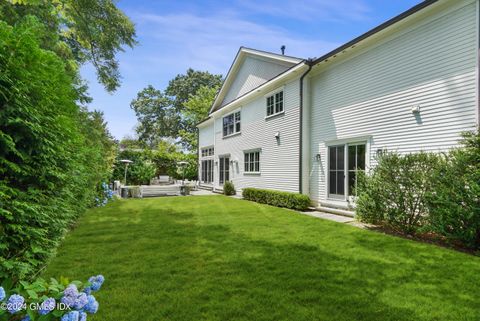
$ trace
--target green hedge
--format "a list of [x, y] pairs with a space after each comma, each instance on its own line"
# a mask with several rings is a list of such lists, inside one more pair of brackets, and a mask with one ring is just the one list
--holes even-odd
[[274, 206], [281, 207], [298, 210], [306, 210], [311, 206], [311, 202], [310, 198], [306, 195], [294, 193], [276, 191], [272, 190], [259, 189], [253, 188], [244, 188], [242, 194], [244, 199], [249, 200], [260, 203], [267, 204]]

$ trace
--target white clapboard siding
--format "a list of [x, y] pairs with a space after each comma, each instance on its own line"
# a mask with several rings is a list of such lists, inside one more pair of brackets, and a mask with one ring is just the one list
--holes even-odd
[[[310, 155], [320, 154], [320, 161], [311, 160], [310, 177], [310, 196], [318, 202], [327, 201], [326, 173], [327, 169], [327, 144], [336, 140], [354, 139], [358, 137], [369, 137], [369, 164], [374, 167], [376, 151], [380, 149], [408, 153], [422, 151], [445, 151], [458, 145], [460, 132], [474, 128], [477, 115], [477, 23], [476, 2], [460, 1], [448, 12], [442, 11], [427, 20], [415, 21], [410, 31], [389, 39], [354, 57], [335, 64], [311, 78], [311, 96], [312, 104], [310, 113], [311, 143]], [[411, 112], [411, 107], [418, 104], [422, 107], [420, 114], [416, 115]]]
[[[263, 95], [241, 107], [241, 134], [227, 138], [222, 138], [222, 117], [217, 118], [215, 126], [216, 130], [215, 161], [220, 155], [230, 154], [231, 159], [239, 162], [230, 166], [230, 177], [238, 191], [245, 187], [265, 188], [269, 189], [298, 192], [298, 183], [299, 169], [298, 165], [299, 153], [299, 83], [298, 79], [284, 85], [284, 114], [266, 120], [266, 99]], [[244, 151], [261, 149], [260, 160], [261, 175], [244, 173]], [[222, 188], [219, 184], [218, 163], [215, 163], [215, 187]], [[280, 132], [280, 142], [278, 145], [275, 136], [275, 132]]]
[[213, 121], [208, 121], [208, 125], [202, 125], [199, 129], [199, 149], [201, 152], [201, 148], [205, 147], [209, 147], [214, 145], [214, 130]]
[[247, 56], [237, 73], [235, 79], [228, 90], [222, 103], [224, 105], [247, 93], [268, 81], [291, 67], [292, 64], [283, 64], [277, 63], [252, 56]]

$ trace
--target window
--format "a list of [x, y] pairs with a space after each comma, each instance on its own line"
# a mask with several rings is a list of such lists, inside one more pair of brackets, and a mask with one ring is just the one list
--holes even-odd
[[210, 148], [202, 148], [201, 153], [201, 157], [206, 157], [215, 155], [214, 154], [214, 148], [212, 147], [208, 147]]
[[357, 183], [357, 178], [359, 173], [365, 171], [365, 151], [366, 147], [363, 143], [359, 145], [349, 145], [348, 148], [348, 189], [349, 195], [356, 195]]
[[223, 118], [223, 137], [224, 137], [237, 133], [239, 133], [241, 128], [241, 124], [240, 126], [241, 120], [240, 111], [236, 112], [228, 115]]
[[249, 173], [259, 173], [260, 171], [260, 154], [259, 150], [254, 152], [245, 152], [244, 155], [244, 172]]
[[213, 159], [208, 159], [206, 160], [202, 160], [201, 165], [201, 181], [204, 183], [212, 183], [213, 181]]
[[283, 90], [272, 95], [267, 97], [267, 102], [266, 100], [267, 106], [267, 117], [270, 116], [281, 113], [284, 110], [283, 105]]

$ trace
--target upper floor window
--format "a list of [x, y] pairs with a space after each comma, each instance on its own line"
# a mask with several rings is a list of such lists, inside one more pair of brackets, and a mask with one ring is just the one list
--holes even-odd
[[259, 173], [260, 171], [260, 151], [255, 151], [251, 152], [245, 152], [244, 155], [244, 172], [249, 173]]
[[204, 157], [213, 156], [214, 154], [214, 149], [213, 147], [209, 147], [207, 148], [202, 148], [201, 152], [201, 156]]
[[237, 133], [239, 133], [241, 129], [241, 120], [240, 111], [237, 111], [224, 117], [223, 120], [223, 137], [224, 137]]
[[267, 117], [273, 115], [280, 113], [282, 113], [284, 109], [283, 102], [283, 91], [279, 91], [267, 97], [266, 104], [267, 102]]

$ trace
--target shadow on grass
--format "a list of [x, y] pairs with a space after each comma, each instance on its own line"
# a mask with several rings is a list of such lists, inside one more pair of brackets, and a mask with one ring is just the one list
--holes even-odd
[[[160, 207], [153, 202], [142, 203], [141, 215], [134, 211], [136, 202], [114, 206], [98, 215], [91, 215], [67, 241], [49, 268], [48, 275], [65, 272], [78, 278], [97, 273], [104, 273], [108, 281], [98, 295], [101, 305], [98, 320], [299, 320], [478, 320], [478, 302], [480, 266], [478, 260], [466, 260], [466, 256], [450, 251], [336, 224], [303, 217], [294, 217], [293, 213], [261, 206], [259, 212], [257, 206], [241, 204], [257, 219], [261, 220], [272, 211], [279, 211], [278, 219], [260, 228], [247, 216], [239, 218], [230, 212], [208, 213], [210, 219], [206, 220], [200, 213], [212, 205], [197, 206], [195, 211], [181, 210], [176, 201]], [[292, 229], [292, 235], [280, 229], [281, 223]], [[294, 231], [305, 238], [294, 236]]]

